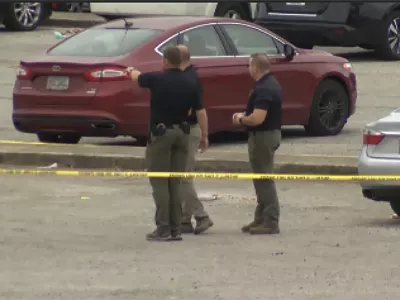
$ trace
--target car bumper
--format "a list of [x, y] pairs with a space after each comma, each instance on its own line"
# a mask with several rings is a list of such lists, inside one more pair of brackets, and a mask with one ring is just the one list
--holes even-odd
[[[400, 175], [400, 159], [373, 158], [368, 156], [366, 152], [366, 147], [364, 146], [359, 156], [358, 163], [358, 171], [359, 175]], [[394, 197], [400, 197], [400, 181], [360, 181], [361, 189], [362, 187], [364, 197], [374, 200], [379, 201], [388, 201]]]
[[[20, 110], [14, 110], [12, 118], [15, 129], [21, 132], [27, 133], [50, 132], [59, 132], [57, 133], [71, 132], [76, 133], [82, 136], [93, 137], [115, 137], [119, 135], [146, 136], [148, 131], [148, 125], [138, 121], [142, 119], [132, 117], [133, 122], [127, 123], [122, 121], [116, 116], [107, 112], [99, 111], [84, 111], [53, 109], [22, 109]], [[141, 109], [137, 111], [138, 116], [145, 114]]]

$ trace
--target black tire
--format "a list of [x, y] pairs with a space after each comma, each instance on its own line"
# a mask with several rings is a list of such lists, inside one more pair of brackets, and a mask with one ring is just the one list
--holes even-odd
[[390, 202], [389, 202], [391, 207], [394, 212], [395, 213], [400, 216], [400, 202], [397, 198], [396, 200], [390, 200]]
[[9, 30], [14, 31], [30, 31], [36, 29], [40, 23], [44, 19], [46, 12], [45, 3], [41, 3], [37, 2], [30, 5], [37, 4], [38, 9], [35, 8], [35, 16], [33, 20], [28, 25], [24, 25], [18, 18], [15, 10], [21, 6], [23, 2], [15, 2], [13, 3], [9, 3], [6, 8], [4, 15], [4, 19], [3, 23], [5, 27]]
[[[393, 22], [397, 22], [398, 26], [400, 26], [400, 11], [394, 11], [387, 16], [384, 21], [383, 31], [380, 35], [381, 39], [378, 46], [376, 50], [378, 55], [383, 59], [388, 60], [400, 60], [400, 37], [395, 35], [394, 33], [389, 31], [390, 26]], [[392, 39], [392, 41], [395, 41], [395, 45], [397, 45], [397, 51], [391, 47], [391, 43], [388, 39]]]
[[229, 3], [219, 3], [215, 12], [215, 16], [217, 17], [221, 17], [234, 18], [233, 15], [237, 16], [236, 19], [240, 19], [250, 21], [251, 17], [250, 13], [243, 9], [243, 7], [239, 4], [241, 3], [231, 3], [227, 2]]
[[70, 2], [66, 4], [67, 6], [67, 11], [70, 12], [82, 12], [83, 10], [83, 5], [85, 4], [78, 2]]
[[146, 137], [134, 137], [136, 141], [135, 141], [134, 145], [140, 147], [146, 147], [147, 145], [148, 138]]
[[37, 133], [38, 140], [41, 142], [46, 143], [70, 144], [76, 144], [80, 142], [81, 136], [76, 134], [70, 133], [61, 134], [57, 133]]
[[[349, 98], [346, 90], [340, 82], [330, 79], [326, 79], [318, 85], [314, 93], [310, 114], [309, 123], [304, 126], [307, 133], [314, 136], [326, 136], [339, 134], [342, 130], [347, 121], [349, 114]], [[327, 117], [333, 118], [331, 124], [329, 124], [331, 120], [327, 120]]]

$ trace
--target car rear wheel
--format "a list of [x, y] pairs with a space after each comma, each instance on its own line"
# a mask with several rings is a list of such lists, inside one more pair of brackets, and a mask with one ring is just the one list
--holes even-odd
[[9, 4], [6, 11], [4, 15], [4, 19], [3, 23], [8, 30], [21, 31], [27, 31], [36, 29], [39, 24], [42, 20], [45, 12], [44, 7], [45, 3], [35, 2], [16, 2]]
[[147, 144], [148, 138], [146, 137], [132, 137], [136, 140], [135, 141], [134, 145], [136, 146], [143, 147], [147, 146]]
[[400, 11], [395, 11], [388, 15], [385, 20], [384, 33], [383, 31], [381, 35], [382, 39], [377, 49], [377, 53], [384, 59], [389, 60], [400, 60]]
[[400, 216], [400, 200], [398, 199], [394, 200], [392, 200], [390, 201], [390, 205], [392, 209], [396, 214]]
[[81, 136], [71, 133], [60, 134], [58, 133], [37, 133], [38, 138], [40, 142], [47, 143], [51, 143], [72, 144], [76, 144], [80, 142]]
[[250, 20], [251, 18], [248, 12], [245, 11], [239, 3], [231, 3], [227, 2], [229, 3], [222, 3], [218, 4], [218, 6], [215, 12], [215, 16], [219, 17], [223, 17], [235, 19]]
[[320, 83], [316, 89], [313, 98], [310, 114], [309, 123], [305, 127], [306, 132], [314, 136], [336, 135], [341, 132], [347, 120], [349, 113], [349, 99], [346, 91], [342, 84], [333, 79], [327, 79]]

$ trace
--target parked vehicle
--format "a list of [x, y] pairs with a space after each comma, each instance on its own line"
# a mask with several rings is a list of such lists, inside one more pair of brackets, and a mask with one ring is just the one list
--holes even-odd
[[400, 2], [368, 2], [358, 1], [336, 2], [272, 2], [266, 1], [257, 5], [254, 23], [264, 26], [300, 47], [311, 49], [314, 45], [352, 47], [359, 46], [366, 49], [374, 49], [383, 59], [392, 60], [400, 60]]
[[54, 11], [73, 12], [90, 12], [90, 3], [88, 2], [53, 2], [52, 5], [52, 7]]
[[256, 3], [251, 3], [246, 1], [235, 2], [195, 3], [190, 1], [183, 3], [132, 3], [111, 2], [107, 3], [97, 2], [91, 3], [91, 12], [110, 20], [123, 17], [164, 16], [205, 16], [214, 17], [212, 16], [224, 17], [247, 20], [249, 21], [253, 19]]
[[51, 3], [43, 2], [0, 2], [0, 24], [4, 24], [4, 25], [8, 30], [21, 31], [27, 31], [36, 29], [40, 23], [44, 20], [48, 19], [52, 15]]
[[205, 106], [209, 112], [209, 133], [234, 130], [231, 119], [233, 113], [245, 109], [249, 91], [254, 84], [248, 73], [248, 62], [250, 54], [261, 51], [269, 55], [272, 65], [271, 69], [283, 88], [283, 125], [304, 125], [308, 133], [316, 135], [334, 135], [340, 133], [348, 118], [354, 113], [357, 95], [355, 75], [348, 60], [322, 51], [315, 51], [297, 48], [278, 36], [261, 27], [245, 21], [222, 18], [192, 17], [159, 17], [118, 20], [95, 26], [63, 40], [39, 57], [22, 60], [18, 69], [13, 94], [13, 111], [12, 118], [16, 129], [22, 132], [37, 134], [40, 141], [45, 142], [78, 143], [82, 136], [94, 136], [113, 137], [121, 135], [133, 136], [144, 144], [148, 131], [149, 109], [149, 91], [134, 85], [124, 71], [127, 66], [132, 66], [143, 72], [160, 70], [163, 47], [182, 43], [188, 46], [203, 85]]
[[[364, 132], [363, 143], [363, 147], [358, 159], [358, 171], [360, 175], [399, 175], [400, 165], [400, 109], [397, 109], [388, 115], [376, 121], [366, 125]], [[364, 197], [376, 201], [389, 202], [394, 212], [400, 216], [400, 181], [361, 181], [361, 186]]]

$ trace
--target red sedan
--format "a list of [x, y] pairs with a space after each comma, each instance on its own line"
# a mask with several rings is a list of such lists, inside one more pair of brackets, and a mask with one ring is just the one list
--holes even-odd
[[146, 140], [149, 116], [149, 91], [134, 84], [123, 71], [128, 66], [133, 66], [143, 72], [160, 70], [162, 59], [161, 53], [165, 46], [183, 43], [189, 47], [204, 88], [204, 101], [208, 112], [210, 133], [234, 130], [231, 119], [233, 113], [245, 109], [249, 92], [254, 83], [248, 73], [248, 60], [251, 53], [260, 52], [269, 54], [272, 64], [272, 71], [282, 86], [283, 92], [283, 125], [304, 125], [307, 132], [314, 135], [334, 135], [340, 133], [347, 120], [355, 112], [356, 96], [356, 78], [347, 60], [325, 52], [300, 49], [262, 27], [244, 21], [222, 18], [192, 17], [159, 17], [114, 21], [90, 28], [62, 41], [48, 50], [42, 55], [20, 63], [13, 93], [13, 122], [16, 129], [22, 132], [36, 134], [41, 142], [78, 143], [82, 136], [113, 137], [121, 135], [132, 136], [142, 142]]

